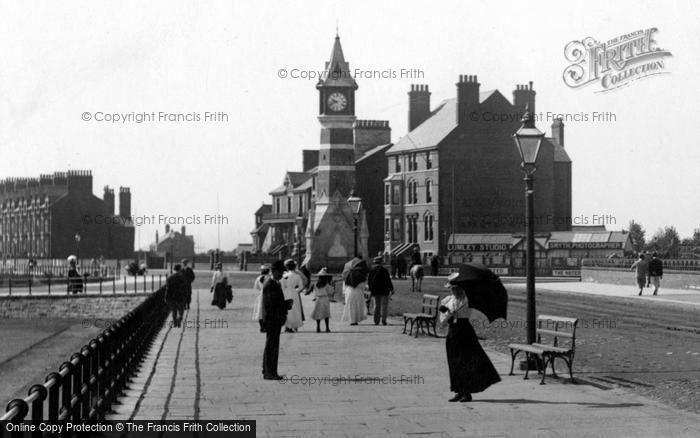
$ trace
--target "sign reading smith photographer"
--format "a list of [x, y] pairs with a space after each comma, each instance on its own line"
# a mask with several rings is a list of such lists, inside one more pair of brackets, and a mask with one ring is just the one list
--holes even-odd
[[590, 36], [579, 41], [573, 41], [566, 45], [564, 52], [567, 60], [572, 63], [564, 70], [563, 79], [566, 85], [572, 88], [578, 88], [595, 83], [599, 83], [601, 88], [598, 92], [610, 91], [627, 85], [636, 80], [655, 75], [667, 73], [664, 57], [672, 55], [669, 51], [659, 48], [654, 38], [657, 28], [651, 28], [622, 35], [604, 42], [599, 42]]

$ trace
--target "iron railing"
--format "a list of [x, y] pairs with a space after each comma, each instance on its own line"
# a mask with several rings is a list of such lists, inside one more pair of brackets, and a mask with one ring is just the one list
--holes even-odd
[[[53, 422], [102, 420], [137, 370], [155, 337], [167, 318], [168, 311], [164, 301], [164, 286], [149, 296], [133, 310], [104, 331], [97, 338], [93, 339], [78, 352], [72, 355], [68, 361], [62, 363], [58, 370], [49, 374], [44, 383], [32, 385], [25, 399], [13, 399], [7, 405], [5, 414], [0, 417], [0, 421], [46, 421]], [[33, 436], [42, 436], [38, 430]]]

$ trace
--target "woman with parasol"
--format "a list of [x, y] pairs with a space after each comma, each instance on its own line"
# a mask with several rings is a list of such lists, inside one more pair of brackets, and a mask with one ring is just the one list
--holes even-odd
[[469, 287], [470, 281], [460, 281], [460, 273], [453, 273], [448, 278], [446, 287], [450, 288], [451, 294], [443, 299], [439, 308], [441, 324], [449, 324], [448, 333], [446, 339], [446, 348], [450, 379], [450, 386], [455, 395], [448, 401], [453, 402], [468, 402], [472, 400], [471, 394], [483, 391], [490, 386], [500, 381], [498, 373], [479, 343], [475, 332], [469, 320], [471, 313], [470, 300], [464, 287]]
[[358, 258], [354, 258], [346, 264], [343, 271], [343, 277], [344, 283], [343, 290], [345, 301], [345, 305], [342, 317], [342, 321], [349, 321], [352, 326], [356, 325], [367, 317], [367, 312], [364, 294], [369, 268], [364, 260]]

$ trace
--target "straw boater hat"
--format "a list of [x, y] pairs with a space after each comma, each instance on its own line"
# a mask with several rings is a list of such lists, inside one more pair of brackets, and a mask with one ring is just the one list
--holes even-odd
[[77, 257], [74, 255], [69, 255], [68, 259], [67, 257], [67, 262], [70, 263], [77, 263]]
[[323, 267], [317, 274], [317, 276], [322, 277], [326, 276], [331, 277], [332, 277], [332, 274], [329, 274], [326, 267]]
[[458, 280], [460, 276], [461, 275], [457, 272], [453, 272], [447, 277], [447, 281], [444, 286], [446, 288], [451, 288], [452, 286], [457, 285]]

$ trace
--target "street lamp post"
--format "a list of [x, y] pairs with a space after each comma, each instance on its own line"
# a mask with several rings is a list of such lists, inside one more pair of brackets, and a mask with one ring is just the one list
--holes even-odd
[[544, 134], [536, 128], [527, 106], [522, 121], [522, 126], [513, 136], [517, 148], [521, 158], [521, 167], [525, 175], [526, 189], [525, 193], [526, 201], [526, 234], [527, 243], [526, 250], [526, 293], [527, 305], [526, 309], [527, 343], [531, 344], [536, 342], [536, 330], [535, 323], [536, 317], [535, 294], [535, 262], [534, 229], [533, 183], [534, 179], [533, 175], [536, 169], [536, 161]]
[[353, 222], [354, 244], [354, 257], [358, 257], [358, 226], [360, 211], [362, 207], [362, 199], [356, 196], [354, 190], [350, 192], [350, 196], [347, 201], [351, 208], [353, 216]]

